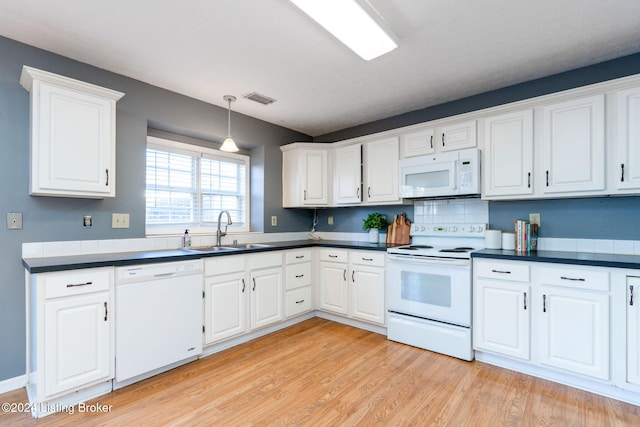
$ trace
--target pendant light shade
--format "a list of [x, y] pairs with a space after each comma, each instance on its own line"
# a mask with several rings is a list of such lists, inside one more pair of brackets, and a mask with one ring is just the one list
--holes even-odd
[[228, 102], [228, 129], [227, 136], [223, 142], [220, 148], [221, 151], [230, 152], [236, 152], [240, 150], [235, 143], [231, 136], [230, 129], [230, 124], [231, 102], [235, 102], [236, 97], [230, 95], [226, 95], [222, 98]]

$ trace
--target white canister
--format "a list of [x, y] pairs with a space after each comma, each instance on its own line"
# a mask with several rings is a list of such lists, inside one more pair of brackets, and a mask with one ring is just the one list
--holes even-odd
[[504, 232], [502, 235], [502, 249], [507, 250], [514, 250], [515, 248], [515, 233], [513, 232]]
[[487, 229], [484, 234], [485, 238], [485, 249], [501, 249], [502, 245], [502, 230], [493, 230]]

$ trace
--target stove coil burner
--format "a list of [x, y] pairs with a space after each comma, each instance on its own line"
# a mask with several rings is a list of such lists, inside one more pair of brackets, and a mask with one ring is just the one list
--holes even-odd
[[455, 247], [457, 248], [447, 249], [442, 249], [438, 252], [449, 253], [465, 253], [474, 250], [474, 248], [468, 247]]

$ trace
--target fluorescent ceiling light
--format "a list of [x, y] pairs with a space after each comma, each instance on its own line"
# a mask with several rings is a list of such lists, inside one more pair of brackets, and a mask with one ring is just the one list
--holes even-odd
[[[357, 0], [290, 0], [297, 6], [337, 38], [365, 60], [370, 60], [389, 52], [396, 48], [397, 44], [391, 36], [379, 25], [384, 22], [377, 22], [363, 7]], [[369, 6], [373, 15], [378, 14]]]

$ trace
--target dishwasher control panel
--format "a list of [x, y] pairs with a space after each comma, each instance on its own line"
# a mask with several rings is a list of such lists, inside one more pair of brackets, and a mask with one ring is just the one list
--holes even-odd
[[128, 266], [116, 268], [116, 283], [125, 283], [135, 281], [166, 278], [169, 277], [203, 273], [203, 268], [202, 259], [188, 261], [160, 263]]

